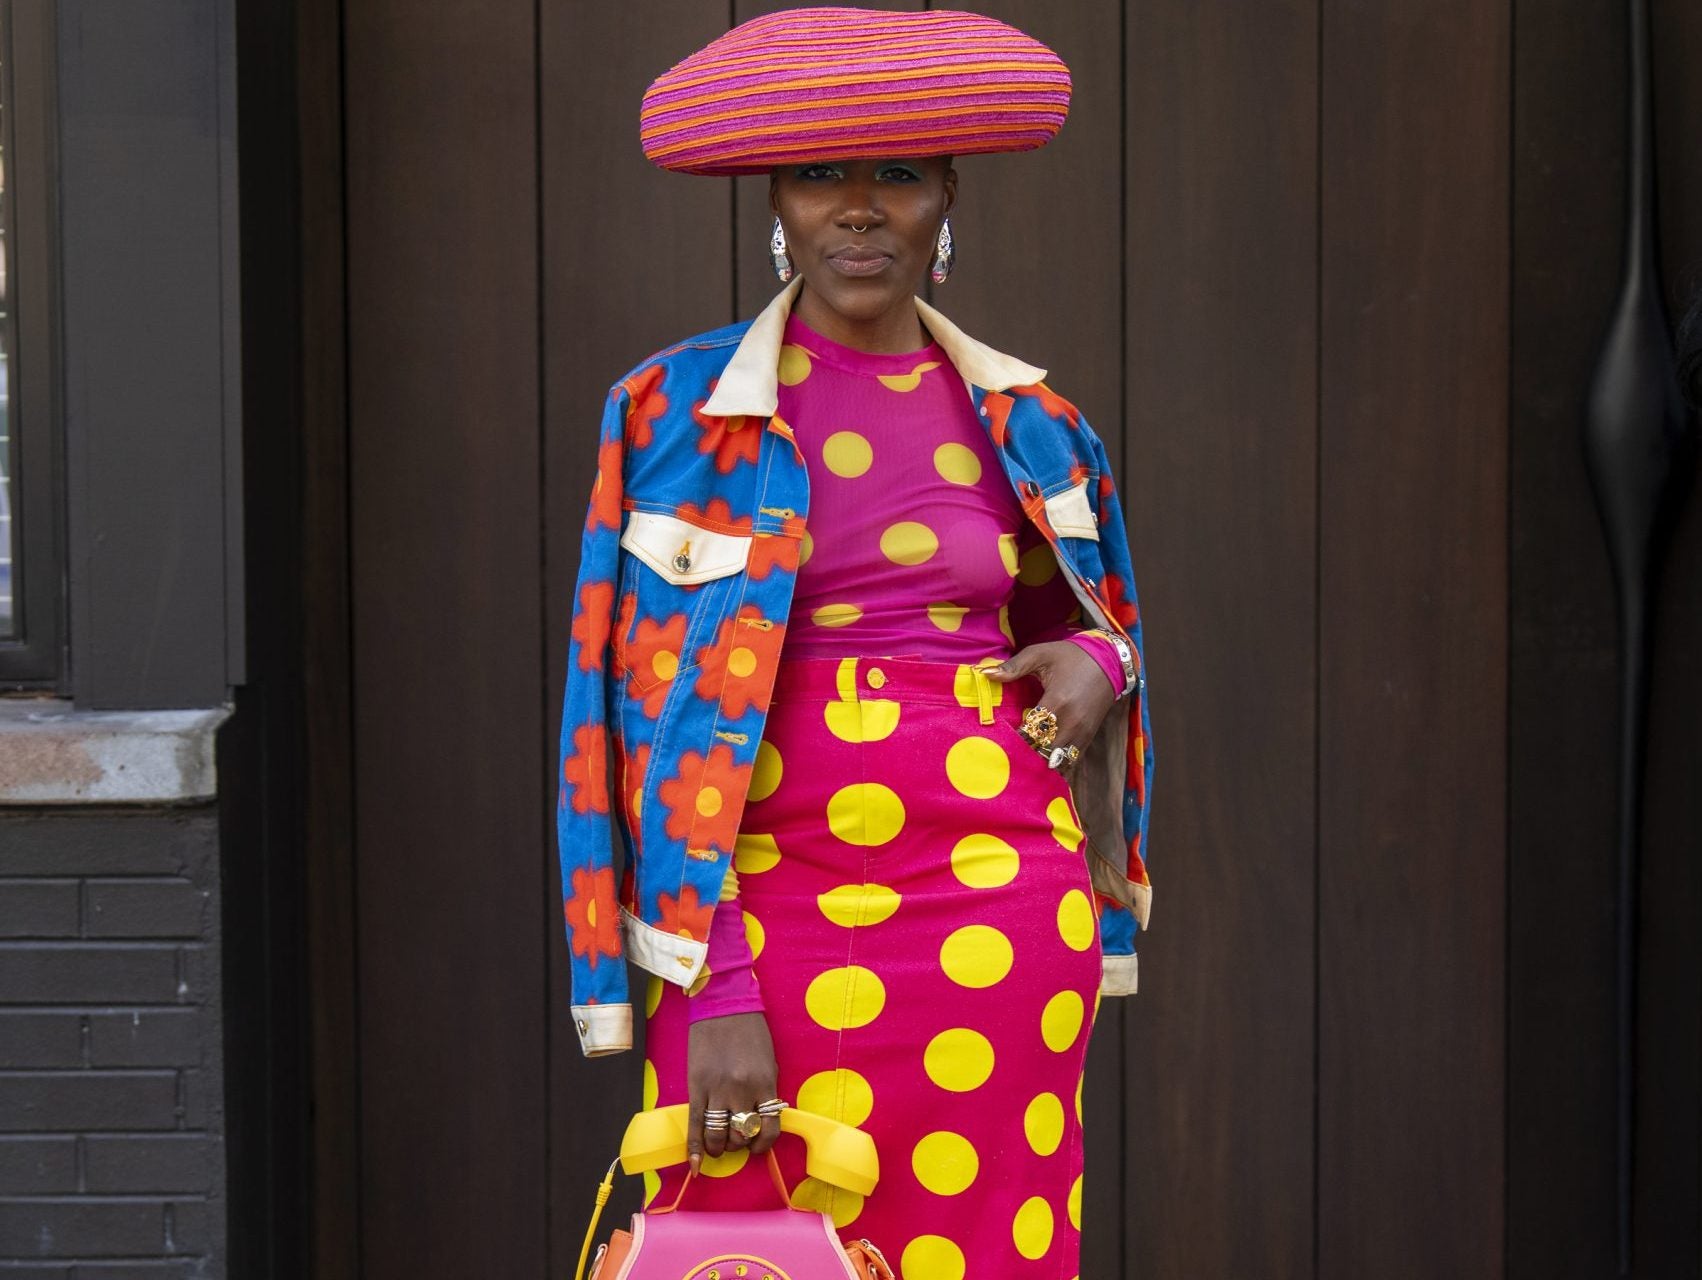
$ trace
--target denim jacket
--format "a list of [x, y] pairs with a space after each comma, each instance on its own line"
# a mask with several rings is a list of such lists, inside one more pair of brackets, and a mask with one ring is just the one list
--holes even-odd
[[[757, 318], [700, 335], [654, 355], [613, 386], [606, 401], [575, 592], [561, 726], [557, 827], [574, 1021], [587, 1057], [631, 1048], [632, 1026], [625, 961], [686, 987], [702, 973], [710, 922], [729, 866], [782, 648], [809, 510], [807, 468], [790, 426], [777, 413], [777, 369], [785, 321], [802, 282], [796, 279]], [[1136, 986], [1135, 934], [1146, 925], [1150, 891], [1144, 858], [1153, 763], [1139, 615], [1124, 521], [1104, 446], [1077, 409], [1043, 385], [1045, 372], [977, 343], [918, 297], [919, 316], [958, 370], [1025, 513], [1049, 542], [1086, 618], [1130, 641], [1139, 674], [1133, 688], [1116, 701], [1075, 768], [1071, 789], [1088, 838], [1085, 853], [1100, 909], [1104, 995], [1131, 994]], [[617, 837], [625, 857], [618, 887], [613, 854]]]

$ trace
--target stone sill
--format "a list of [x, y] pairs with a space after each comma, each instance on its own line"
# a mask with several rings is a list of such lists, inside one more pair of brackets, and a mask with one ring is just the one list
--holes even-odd
[[173, 803], [210, 800], [216, 797], [215, 738], [218, 729], [235, 707], [228, 702], [216, 708], [185, 710], [81, 711], [64, 699], [0, 697], [0, 806]]

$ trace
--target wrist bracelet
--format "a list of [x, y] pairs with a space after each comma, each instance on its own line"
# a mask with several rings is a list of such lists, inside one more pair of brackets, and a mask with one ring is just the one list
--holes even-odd
[[1124, 696], [1143, 682], [1136, 665], [1132, 646], [1122, 637], [1113, 632], [1103, 628], [1089, 628], [1085, 633], [1097, 636], [1110, 643], [1118, 655], [1123, 672], [1125, 683], [1119, 696]]

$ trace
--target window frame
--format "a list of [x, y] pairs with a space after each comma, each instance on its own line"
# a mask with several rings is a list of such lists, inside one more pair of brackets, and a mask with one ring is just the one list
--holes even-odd
[[0, 115], [4, 133], [5, 185], [1, 210], [7, 235], [8, 368], [14, 549], [13, 578], [15, 637], [0, 637], [0, 693], [15, 691], [68, 693], [64, 437], [58, 393], [58, 270], [54, 18], [51, 0], [0, 0], [0, 72], [8, 98]]

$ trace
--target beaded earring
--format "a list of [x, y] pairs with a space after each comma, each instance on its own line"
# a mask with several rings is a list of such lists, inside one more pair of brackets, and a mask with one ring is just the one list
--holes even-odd
[[769, 245], [771, 264], [775, 274], [782, 283], [788, 283], [794, 276], [794, 266], [790, 258], [784, 231], [780, 220], [777, 215], [774, 220]]
[[955, 264], [955, 247], [949, 217], [942, 222], [936, 244], [936, 251], [930, 271], [930, 276], [935, 284], [944, 283], [950, 275]]

